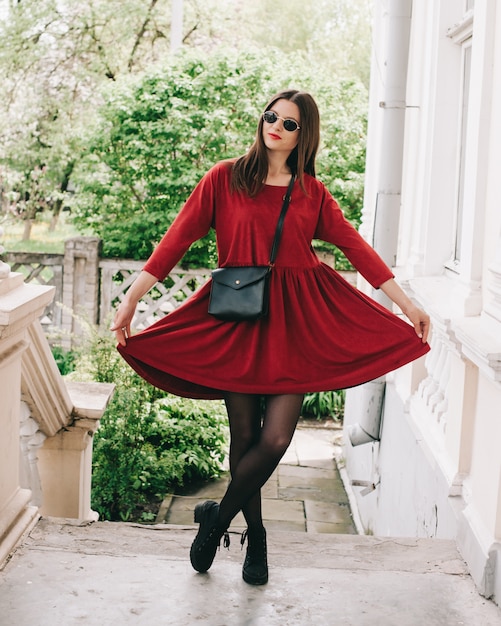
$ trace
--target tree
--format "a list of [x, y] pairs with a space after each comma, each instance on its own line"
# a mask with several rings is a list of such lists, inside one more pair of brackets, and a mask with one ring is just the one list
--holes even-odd
[[[102, 112], [104, 122], [98, 125], [87, 156], [75, 178], [79, 191], [72, 206], [78, 225], [91, 228], [103, 238], [105, 255], [143, 259], [148, 256], [204, 172], [218, 160], [242, 153], [253, 140], [257, 111], [256, 94], [270, 91], [265, 85], [271, 78], [262, 63], [247, 54], [235, 59], [223, 54], [206, 59], [196, 53], [178, 57], [175, 63], [144, 77], [134, 84], [126, 83], [120, 93], [114, 91]], [[214, 260], [214, 246], [210, 239], [195, 246], [186, 259], [186, 263], [209, 264]]]
[[197, 26], [190, 33], [188, 43], [212, 52], [215, 47], [225, 46], [234, 50], [259, 52], [265, 56], [269, 48], [275, 48], [284, 53], [300, 52], [308, 58], [311, 68], [324, 75], [324, 80], [335, 80], [340, 78], [359, 81], [368, 89], [369, 85], [371, 34], [371, 14], [372, 0], [276, 0], [271, 4], [266, 0], [198, 0], [187, 4], [187, 15], [190, 23]]
[[[0, 205], [10, 204], [16, 216], [26, 220], [25, 236], [29, 234], [31, 222], [43, 210], [51, 210], [55, 222], [61, 208], [67, 204], [75, 181], [74, 170], [86, 148], [89, 131], [102, 104], [113, 99], [112, 92], [122, 93], [124, 81], [151, 74], [153, 68], [169, 66], [175, 59], [170, 50], [171, 1], [165, 0], [89, 0], [83, 3], [78, 0], [24, 0], [11, 8], [8, 19], [0, 23], [0, 72], [3, 94], [0, 104]], [[289, 81], [301, 87], [313, 84], [318, 92], [330, 88], [358, 90], [357, 83], [367, 84], [370, 41], [368, 0], [302, 0], [277, 0], [272, 6], [262, 0], [250, 3], [240, 0], [184, 0], [183, 44], [209, 59], [221, 50], [253, 51], [276, 82], [287, 73]]]
[[[365, 146], [365, 111], [366, 93], [360, 85], [345, 80], [327, 86], [311, 76], [307, 62], [298, 54], [285, 55], [270, 51], [267, 56], [247, 54], [238, 55], [222, 53], [208, 57], [193, 53], [178, 57], [176, 62], [123, 87], [121, 93], [113, 92], [102, 112], [104, 122], [97, 125], [87, 156], [75, 176], [78, 188], [72, 207], [79, 226], [93, 229], [104, 240], [104, 255], [143, 259], [148, 256], [202, 175], [217, 161], [242, 154], [253, 140], [258, 117], [270, 95], [297, 82], [314, 93], [323, 112], [323, 148], [320, 154], [319, 167], [324, 181], [356, 220], [361, 208]], [[212, 237], [194, 245], [185, 258], [184, 263], [205, 266], [215, 263], [215, 247]]]
[[[168, 51], [169, 12], [165, 4], [151, 0], [146, 5], [138, 0], [92, 0], [82, 3], [75, 0], [39, 2], [35, 0], [24, 0], [11, 9], [8, 20], [0, 24], [0, 75], [2, 79], [3, 98], [0, 105], [0, 144], [4, 194], [8, 195], [14, 214], [26, 222], [25, 236], [29, 235], [30, 225], [38, 212], [49, 208], [56, 219], [66, 199], [73, 168], [85, 143], [85, 128], [102, 100], [101, 93], [106, 83], [113, 82], [123, 75], [142, 71], [149, 63], [154, 62]], [[45, 187], [43, 199], [38, 192], [41, 179]]]

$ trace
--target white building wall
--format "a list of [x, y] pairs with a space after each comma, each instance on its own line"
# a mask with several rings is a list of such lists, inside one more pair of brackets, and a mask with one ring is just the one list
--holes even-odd
[[[350, 425], [359, 422], [365, 410], [362, 389], [352, 389], [347, 395], [344, 450], [347, 472], [352, 481], [374, 483], [377, 488], [363, 497], [359, 488], [353, 487], [364, 529], [377, 535], [444, 537], [455, 538], [481, 592], [501, 603], [501, 203], [499, 191], [501, 154], [501, 40], [494, 35], [501, 32], [501, 5], [495, 0], [413, 0], [408, 56], [405, 125], [403, 136], [403, 161], [395, 272], [402, 286], [433, 318], [432, 350], [425, 358], [387, 376], [380, 442], [351, 446], [348, 436]], [[400, 2], [375, 0], [376, 57], [380, 67], [388, 16]], [[374, 151], [368, 150], [366, 204], [364, 211], [365, 235], [369, 240], [374, 212], [369, 196], [377, 186], [379, 164], [374, 162]], [[377, 110], [377, 80], [373, 80], [369, 140], [385, 145], [381, 112]], [[471, 73], [464, 73], [470, 59]]]

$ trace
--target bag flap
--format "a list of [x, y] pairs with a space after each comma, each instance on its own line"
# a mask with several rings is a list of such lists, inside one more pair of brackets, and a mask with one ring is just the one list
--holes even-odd
[[222, 284], [237, 290], [259, 281], [268, 274], [271, 268], [267, 266], [247, 267], [230, 267], [218, 268], [212, 272], [212, 280], [217, 283]]

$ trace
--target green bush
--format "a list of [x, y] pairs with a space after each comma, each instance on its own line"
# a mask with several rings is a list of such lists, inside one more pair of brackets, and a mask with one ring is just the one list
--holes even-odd
[[98, 329], [88, 326], [88, 345], [82, 351], [71, 378], [78, 380], [93, 380], [97, 382], [110, 382], [116, 385], [113, 397], [102, 419], [94, 440], [92, 488], [92, 507], [99, 512], [102, 519], [148, 521], [154, 516], [147, 510], [152, 503], [157, 506], [166, 494], [193, 481], [217, 477], [221, 474], [227, 447], [227, 422], [223, 403], [215, 401], [197, 401], [178, 398], [154, 388], [136, 374], [125, 362], [116, 351], [111, 333], [102, 334]]
[[168, 396], [151, 404], [145, 398], [140, 383], [136, 386], [118, 390], [102, 421], [96, 436], [93, 457], [93, 474], [92, 505], [104, 519], [115, 520], [141, 519], [141, 512], [152, 502], [158, 502], [168, 493], [193, 481], [214, 478], [220, 475], [226, 452], [226, 422], [224, 408], [221, 402], [195, 401]]
[[318, 392], [306, 394], [303, 402], [302, 413], [303, 417], [315, 418], [319, 420], [327, 418], [331, 418], [337, 422], [342, 421], [344, 411], [345, 391], [341, 390], [338, 391]]
[[76, 353], [73, 351], [64, 350], [61, 346], [56, 345], [52, 347], [51, 351], [60, 372], [63, 376], [68, 374], [74, 370], [77, 357]]

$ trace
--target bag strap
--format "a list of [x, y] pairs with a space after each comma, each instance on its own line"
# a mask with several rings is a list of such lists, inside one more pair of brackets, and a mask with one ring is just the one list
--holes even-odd
[[274, 266], [275, 261], [281, 236], [286, 213], [289, 205], [293, 187], [295, 182], [296, 178], [295, 174], [293, 174], [289, 183], [286, 194], [285, 194], [281, 211], [277, 225], [273, 242], [270, 255], [269, 264], [270, 268]]

